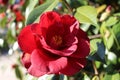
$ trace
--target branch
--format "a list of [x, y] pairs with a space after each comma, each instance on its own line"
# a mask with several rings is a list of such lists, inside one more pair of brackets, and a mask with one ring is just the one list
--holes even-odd
[[98, 75], [99, 74], [97, 69], [96, 66], [95, 62], [93, 60], [92, 63], [95, 75]]
[[72, 9], [66, 0], [63, 0], [63, 1], [70, 12], [72, 15], [73, 11]]
[[96, 34], [98, 35], [89, 36], [89, 39], [101, 38], [102, 37], [101, 34]]

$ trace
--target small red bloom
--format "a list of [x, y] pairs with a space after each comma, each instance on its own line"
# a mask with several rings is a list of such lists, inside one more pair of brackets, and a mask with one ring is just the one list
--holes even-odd
[[72, 75], [79, 71], [81, 69], [86, 65], [86, 55], [87, 57], [90, 51], [89, 40], [85, 32], [80, 29], [79, 26], [79, 22], [73, 17], [69, 15], [59, 15], [58, 13], [54, 12], [46, 12], [41, 16], [40, 21], [39, 23], [35, 23], [27, 26], [21, 31], [18, 37], [18, 42], [20, 47], [24, 52], [22, 58], [22, 62], [27, 69], [30, 74], [37, 77], [41, 76], [45, 74], [61, 74]]
[[39, 0], [39, 4], [43, 4], [45, 1], [46, 0]]
[[4, 18], [6, 16], [5, 12], [1, 13], [0, 14], [0, 20]]
[[8, 0], [0, 0], [0, 4], [3, 5], [4, 5], [8, 4]]
[[14, 13], [16, 17], [16, 21], [18, 22], [19, 21], [23, 21], [25, 19], [23, 15], [22, 16], [22, 12], [18, 9], [17, 9], [13, 11], [15, 12]]

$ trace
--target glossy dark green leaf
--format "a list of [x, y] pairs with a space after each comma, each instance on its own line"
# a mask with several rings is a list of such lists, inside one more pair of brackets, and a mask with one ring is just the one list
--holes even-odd
[[[98, 47], [97, 51], [92, 53], [93, 55], [89, 55], [88, 58], [90, 60], [95, 61], [99, 61], [105, 64], [106, 64], [105, 57], [105, 47], [103, 43], [97, 43], [97, 49]], [[93, 54], [93, 53], [94, 53], [95, 54]]]
[[76, 8], [80, 6], [81, 4], [81, 6], [89, 4], [88, 3], [88, 1], [86, 0], [75, 0], [77, 1], [71, 0], [67, 0], [72, 8]]
[[32, 11], [31, 12], [28, 17], [27, 20], [26, 25], [27, 23], [27, 25], [32, 23], [38, 18], [39, 18], [40, 15], [44, 12], [53, 10], [57, 4], [58, 4], [59, 0], [48, 0], [47, 2], [37, 7]]
[[104, 59], [105, 55], [105, 47], [103, 43], [97, 43], [98, 48], [97, 53], [99, 55], [101, 59]]
[[106, 64], [105, 59], [101, 59], [99, 55], [96, 53], [92, 55], [89, 55], [87, 58], [92, 61], [98, 61], [103, 63]]
[[25, 14], [26, 20], [27, 18], [30, 13], [34, 8], [35, 6], [38, 2], [38, 0], [29, 0], [29, 4], [26, 8]]

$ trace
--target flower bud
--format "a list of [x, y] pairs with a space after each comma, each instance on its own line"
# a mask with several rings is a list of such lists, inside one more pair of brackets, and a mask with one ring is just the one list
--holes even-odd
[[105, 11], [105, 12], [102, 13], [100, 18], [100, 22], [104, 21], [110, 14], [111, 12], [112, 7], [110, 6], [108, 6]]

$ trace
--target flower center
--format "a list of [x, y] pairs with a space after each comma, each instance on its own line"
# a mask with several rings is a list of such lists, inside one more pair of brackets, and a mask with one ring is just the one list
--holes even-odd
[[58, 46], [59, 45], [62, 43], [62, 37], [57, 35], [55, 35], [55, 37], [54, 35], [52, 39], [54, 43], [54, 44]]

